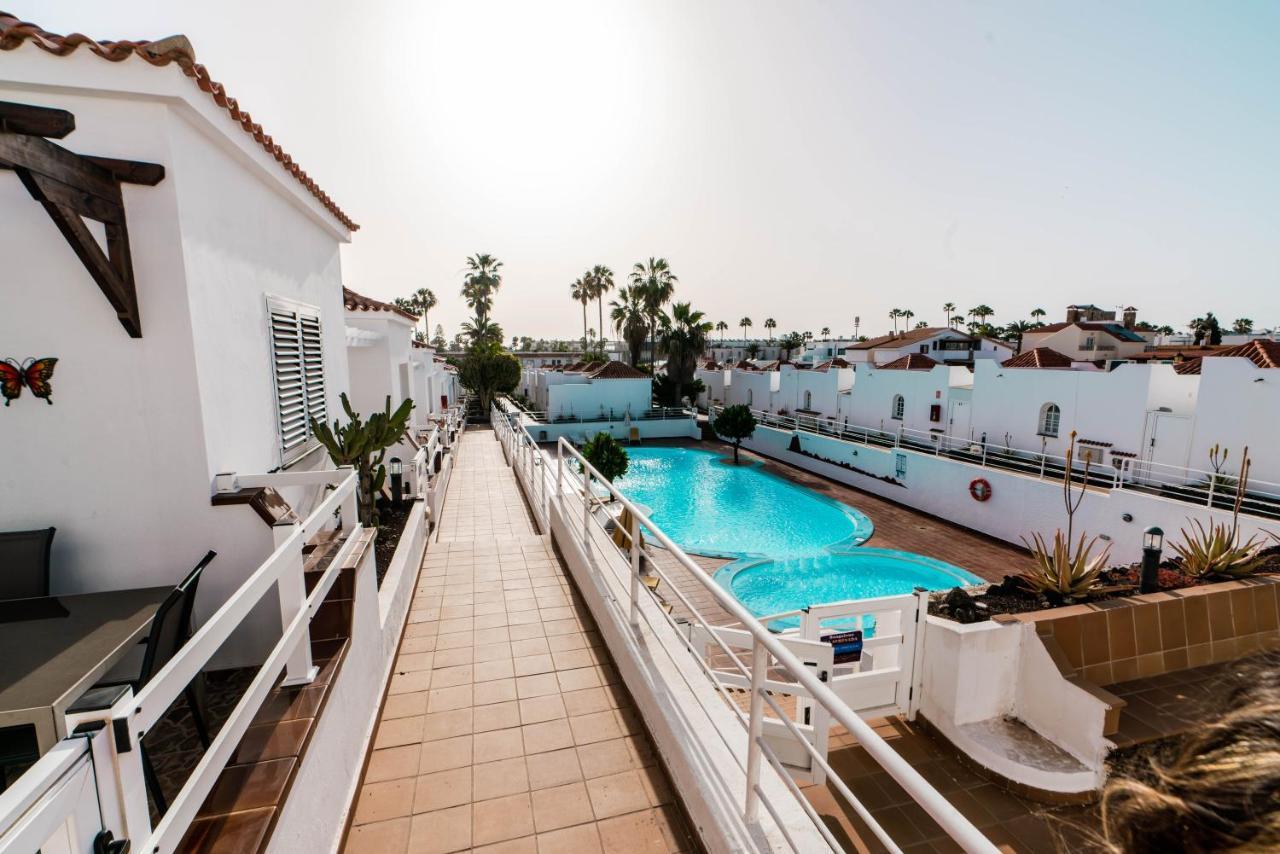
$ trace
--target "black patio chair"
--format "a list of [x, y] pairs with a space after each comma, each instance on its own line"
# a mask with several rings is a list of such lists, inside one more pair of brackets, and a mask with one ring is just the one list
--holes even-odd
[[13, 532], [0, 532], [0, 600], [5, 600], [48, 596], [50, 588], [50, 561], [51, 545], [56, 529], [51, 527], [45, 529]]
[[[137, 694], [177, 653], [193, 633], [192, 616], [199, 581], [204, 570], [217, 554], [211, 550], [165, 599], [158, 608], [150, 626], [140, 669], [136, 678], [100, 681], [76, 705], [93, 705], [95, 701], [109, 706], [113, 702], [110, 691], [128, 686]], [[204, 748], [209, 748], [210, 740], [205, 712], [203, 673], [199, 673], [184, 689], [183, 694], [199, 738]], [[158, 778], [144, 748], [141, 755], [146, 782], [160, 811], [165, 812], [167, 805]]]

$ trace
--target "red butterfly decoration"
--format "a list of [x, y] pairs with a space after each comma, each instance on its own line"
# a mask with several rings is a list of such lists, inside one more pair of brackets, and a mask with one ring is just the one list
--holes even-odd
[[5, 399], [5, 407], [9, 406], [12, 400], [19, 397], [24, 383], [35, 397], [43, 399], [51, 406], [52, 389], [50, 383], [58, 358], [46, 357], [40, 359], [28, 358], [26, 362], [21, 364], [15, 359], [6, 359], [0, 362], [0, 393]]

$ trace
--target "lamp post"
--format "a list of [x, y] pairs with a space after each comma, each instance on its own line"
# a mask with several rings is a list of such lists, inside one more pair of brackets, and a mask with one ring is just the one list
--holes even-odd
[[1143, 555], [1140, 580], [1140, 593], [1146, 593], [1155, 592], [1158, 588], [1158, 568], [1160, 561], [1164, 531], [1156, 526], [1150, 526], [1143, 533]]
[[392, 457], [388, 462], [388, 469], [391, 479], [393, 501], [396, 506], [400, 506], [402, 502], [403, 488], [402, 480], [403, 468], [402, 461], [397, 457]]

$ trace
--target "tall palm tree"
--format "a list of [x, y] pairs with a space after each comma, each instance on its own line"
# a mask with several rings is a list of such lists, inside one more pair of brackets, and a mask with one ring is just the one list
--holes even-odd
[[946, 318], [945, 325], [950, 327], [951, 323], [951, 317], [957, 309], [955, 302], [945, 302], [943, 307]]
[[502, 329], [500, 325], [486, 318], [478, 317], [471, 321], [465, 321], [462, 325], [462, 333], [469, 339], [472, 345], [493, 343], [500, 344], [504, 337]]
[[1043, 308], [1036, 307], [1030, 313], [1033, 323], [1043, 323], [1040, 319], [1044, 317], [1047, 313]]
[[904, 330], [909, 327], [910, 319], [914, 316], [914, 312], [909, 309], [901, 310], [901, 316], [904, 320]]
[[894, 322], [894, 335], [897, 336], [897, 324], [898, 318], [902, 316], [902, 309], [894, 308], [889, 311], [889, 316]]
[[743, 332], [743, 339], [746, 340], [748, 334], [747, 330], [753, 326], [752, 320], [748, 317], [744, 317], [739, 320], [739, 325]]
[[1016, 354], [1021, 352], [1024, 333], [1035, 328], [1034, 324], [1026, 321], [1016, 320], [1008, 324], [1004, 330], [1005, 334], [1016, 342]]
[[613, 271], [606, 265], [594, 265], [589, 273], [591, 285], [592, 296], [597, 302], [600, 334], [602, 338], [604, 334], [603, 303], [603, 298], [606, 293], [613, 289], [614, 285]]
[[985, 325], [987, 318], [994, 314], [994, 309], [984, 304], [980, 304], [972, 309], [967, 313], [976, 319], [980, 325]]
[[820, 331], [820, 335], [825, 339], [829, 338], [831, 334], [831, 331], [829, 327], [823, 327]]
[[638, 289], [640, 298], [643, 302], [648, 320], [651, 351], [651, 365], [656, 361], [656, 336], [659, 317], [662, 313], [662, 308], [672, 297], [678, 278], [672, 273], [667, 259], [650, 257], [647, 263], [636, 262], [629, 277], [634, 292]]
[[617, 290], [618, 299], [611, 301], [610, 317], [613, 327], [628, 345], [631, 364], [634, 368], [639, 360], [640, 352], [648, 331], [648, 318], [645, 312], [645, 302], [637, 288], [624, 286]]
[[670, 322], [664, 325], [661, 341], [662, 348], [667, 355], [666, 372], [671, 381], [672, 397], [671, 404], [678, 404], [683, 390], [693, 380], [698, 359], [705, 353], [708, 335], [714, 326], [704, 319], [704, 313], [693, 309], [689, 303], [675, 303], [672, 308]]
[[777, 327], [777, 322], [772, 318], [767, 318], [762, 325], [769, 331], [769, 339], [771, 343], [773, 339], [773, 334], [772, 330]]
[[583, 341], [585, 349], [587, 339], [587, 307], [592, 297], [592, 288], [589, 281], [584, 281], [584, 277], [580, 277], [571, 283], [571, 298], [582, 304], [583, 330]]
[[428, 318], [428, 312], [438, 304], [437, 298], [433, 291], [423, 286], [413, 293], [411, 300], [421, 315], [424, 333], [428, 332], [430, 328]]
[[1204, 316], [1193, 319], [1188, 325], [1190, 329], [1194, 334], [1194, 341], [1197, 346], [1206, 341], [1211, 345], [1217, 345], [1221, 343], [1222, 335], [1219, 321], [1212, 312], [1207, 312]]
[[1237, 318], [1232, 325], [1232, 331], [1237, 334], [1249, 334], [1253, 332], [1253, 327], [1254, 323], [1252, 319], [1246, 318]]
[[486, 320], [492, 307], [493, 294], [500, 288], [502, 281], [501, 270], [503, 263], [495, 257], [488, 254], [481, 253], [467, 258], [466, 262], [469, 271], [464, 278], [462, 295], [466, 300], [468, 307], [475, 311], [477, 319]]
[[724, 338], [723, 332], [730, 328], [725, 321], [721, 320], [715, 324], [715, 330], [720, 332], [720, 341], [722, 345]]
[[953, 314], [949, 319], [949, 326], [954, 327], [960, 326], [963, 322], [963, 316], [958, 314]]

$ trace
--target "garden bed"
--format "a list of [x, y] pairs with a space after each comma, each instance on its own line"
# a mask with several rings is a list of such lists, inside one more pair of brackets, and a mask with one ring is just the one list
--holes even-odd
[[413, 500], [406, 500], [398, 507], [391, 502], [381, 498], [378, 503], [379, 522], [375, 544], [376, 579], [379, 589], [387, 572], [414, 504]]
[[[981, 587], [934, 592], [930, 597], [929, 614], [963, 623], [977, 622], [1001, 614], [1018, 614], [1054, 609], [1070, 604], [1084, 604], [1137, 595], [1139, 588], [1140, 563], [1127, 566], [1116, 566], [1103, 571], [1099, 579], [1098, 589], [1085, 598], [1070, 603], [1050, 595], [1037, 594], [1016, 576], [1006, 576], [1002, 582]], [[1161, 563], [1158, 572], [1156, 592], [1165, 592], [1192, 587], [1218, 583], [1226, 579], [1211, 576], [1199, 578], [1190, 577], [1181, 572], [1179, 559], [1175, 558]], [[1264, 575], [1280, 575], [1280, 545], [1263, 550], [1265, 561], [1255, 574]]]

